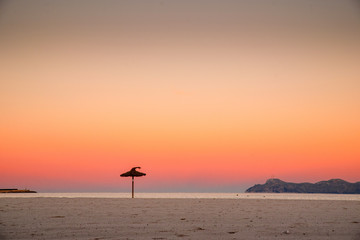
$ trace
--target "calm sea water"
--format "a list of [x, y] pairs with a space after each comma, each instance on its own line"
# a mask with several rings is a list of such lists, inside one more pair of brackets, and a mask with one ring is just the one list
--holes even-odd
[[[360, 201], [360, 194], [308, 194], [286, 193], [135, 193], [135, 198], [160, 198], [183, 199], [200, 199], [198, 198], [207, 199], [280, 199], [303, 200], [339, 200]], [[0, 194], [0, 198], [6, 198], [17, 197], [24, 198], [43, 197], [66, 198], [131, 198], [131, 193], [25, 193], [27, 194], [17, 193], [13, 194]]]

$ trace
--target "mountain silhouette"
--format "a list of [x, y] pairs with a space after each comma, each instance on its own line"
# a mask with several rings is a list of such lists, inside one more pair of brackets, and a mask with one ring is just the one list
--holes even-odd
[[256, 192], [279, 193], [325, 193], [346, 194], [360, 194], [360, 182], [350, 183], [341, 179], [333, 179], [326, 181], [322, 181], [315, 183], [297, 183], [285, 182], [279, 179], [273, 179], [268, 179], [265, 184], [257, 184], [247, 189], [246, 192], [250, 193], [251, 192]]

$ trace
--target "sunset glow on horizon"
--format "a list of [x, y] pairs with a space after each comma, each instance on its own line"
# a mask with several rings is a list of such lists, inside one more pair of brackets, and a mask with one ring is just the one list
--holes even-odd
[[241, 192], [256, 183], [262, 183], [272, 177], [293, 182], [312, 182], [337, 178], [352, 182], [360, 181], [360, 6], [354, 1], [249, 1], [217, 1], [213, 0], [177, 1], [78, 1], [70, 2], [37, 0], [30, 3], [23, 1], [3, 1], [0, 5], [0, 148], [1, 188], [28, 188], [40, 191], [68, 192], [74, 191], [85, 192], [128, 191], [130, 182], [118, 175], [140, 165], [147, 176], [137, 180], [137, 191], [171, 192]]

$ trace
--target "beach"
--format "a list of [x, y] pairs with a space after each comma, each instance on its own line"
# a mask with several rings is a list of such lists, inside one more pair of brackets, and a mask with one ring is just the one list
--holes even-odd
[[304, 200], [258, 199], [185, 199], [105, 198], [51, 198], [41, 197], [23, 198], [13, 197], [9, 198], [0, 198], [0, 239], [136, 239], [298, 239], [360, 239], [360, 201]]

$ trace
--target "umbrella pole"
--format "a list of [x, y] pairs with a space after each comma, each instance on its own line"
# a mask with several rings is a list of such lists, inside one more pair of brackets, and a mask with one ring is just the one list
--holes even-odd
[[132, 198], [134, 198], [134, 176], [132, 176]]

